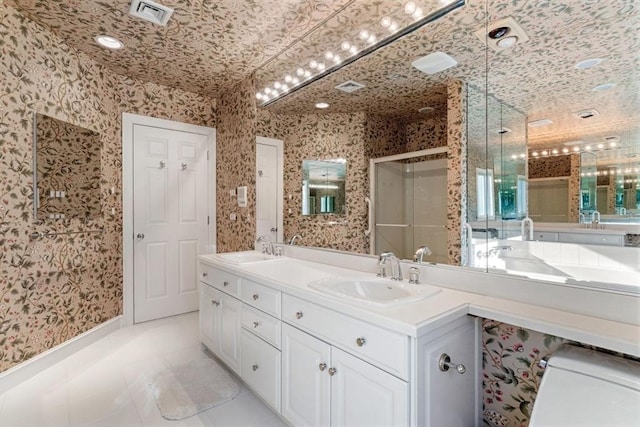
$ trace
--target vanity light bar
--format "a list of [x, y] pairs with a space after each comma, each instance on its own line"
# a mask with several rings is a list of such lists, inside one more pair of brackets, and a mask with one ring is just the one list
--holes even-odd
[[[294, 79], [290, 73], [282, 78], [288, 85], [283, 85], [281, 81], [275, 82], [256, 93], [256, 100], [261, 101], [260, 106], [266, 106], [289, 94], [299, 90], [343, 67], [356, 61], [429, 23], [442, 17], [465, 4], [466, 0], [443, 1], [443, 7], [425, 16], [424, 11], [413, 2], [408, 2], [403, 9], [404, 13], [410, 16], [414, 21], [401, 29], [398, 23], [390, 17], [384, 17], [380, 19], [380, 25], [389, 35], [382, 34], [378, 36], [370, 29], [362, 29], [356, 36], [357, 41], [343, 41], [338, 50], [344, 53], [344, 59], [338, 54], [332, 51], [325, 52], [322, 59], [314, 59], [309, 62], [306, 67], [299, 67], [296, 71]], [[291, 81], [287, 82], [287, 76], [291, 77]]]
[[540, 151], [536, 150], [530, 151], [530, 157], [537, 158], [543, 157], [573, 154], [584, 152], [595, 152], [606, 151], [617, 147], [617, 142], [612, 140], [608, 142], [603, 143], [599, 143], [594, 146], [588, 144], [582, 147], [577, 145], [573, 145], [571, 149], [567, 147], [546, 149]]

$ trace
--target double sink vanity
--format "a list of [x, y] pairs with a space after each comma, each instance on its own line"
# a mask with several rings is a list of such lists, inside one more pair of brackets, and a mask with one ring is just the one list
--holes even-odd
[[[570, 313], [550, 304], [532, 305], [509, 298], [496, 298], [492, 293], [505, 293], [501, 279], [445, 266], [418, 265], [421, 284], [376, 277], [378, 259], [374, 257], [290, 246], [286, 246], [282, 257], [270, 256], [254, 251], [199, 256], [200, 304], [200, 333], [202, 342], [276, 412], [291, 425], [469, 426], [481, 424], [481, 318], [490, 318], [638, 356], [638, 327], [625, 319], [602, 319], [586, 305]], [[511, 279], [515, 293], [528, 294], [532, 280]], [[637, 303], [637, 299], [619, 294], [616, 300], [603, 303], [617, 305], [620, 309]], [[563, 298], [561, 289], [548, 299]], [[401, 262], [401, 268], [407, 272], [409, 264]], [[543, 284], [537, 282], [543, 292], [549, 291]]]

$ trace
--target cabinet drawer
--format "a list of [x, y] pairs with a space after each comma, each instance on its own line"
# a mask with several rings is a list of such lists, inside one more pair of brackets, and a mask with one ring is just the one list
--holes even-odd
[[259, 336], [277, 348], [281, 350], [281, 321], [261, 311], [251, 307], [246, 304], [242, 304], [242, 324], [246, 329]]
[[285, 294], [282, 299], [283, 309], [282, 319], [288, 323], [293, 325], [340, 347], [345, 350], [362, 358], [390, 373], [408, 381], [409, 337], [330, 310], [307, 301]]
[[203, 282], [225, 292], [226, 293], [239, 298], [240, 278], [237, 276], [215, 268], [203, 263], [199, 263], [199, 279]]
[[573, 243], [586, 244], [599, 245], [622, 246], [624, 245], [624, 240], [623, 236], [619, 235], [598, 234], [576, 233], [559, 233], [559, 242]]
[[558, 240], [558, 233], [556, 232], [534, 232], [533, 237], [534, 240], [541, 241], [557, 242]]
[[245, 330], [242, 330], [242, 361], [241, 376], [246, 383], [261, 397], [270, 405], [279, 412], [280, 411], [281, 381], [281, 353], [273, 347]]
[[266, 312], [280, 319], [281, 309], [281, 295], [280, 291], [275, 290], [247, 279], [243, 279], [241, 290], [241, 299], [248, 304]]

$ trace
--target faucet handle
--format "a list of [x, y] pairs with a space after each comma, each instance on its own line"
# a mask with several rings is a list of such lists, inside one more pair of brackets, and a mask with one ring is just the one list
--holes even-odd
[[413, 267], [409, 268], [409, 283], [412, 284], [420, 284], [419, 278], [420, 270], [416, 267]]
[[377, 275], [379, 277], [385, 278], [386, 276], [386, 265], [383, 258], [378, 264], [378, 268]]

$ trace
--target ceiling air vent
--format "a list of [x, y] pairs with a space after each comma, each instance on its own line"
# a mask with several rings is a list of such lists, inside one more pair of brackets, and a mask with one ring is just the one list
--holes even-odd
[[352, 93], [365, 87], [364, 85], [351, 80], [342, 83], [334, 87], [337, 89], [343, 91], [347, 93]]
[[149, 0], [133, 0], [130, 7], [129, 13], [133, 16], [150, 22], [156, 24], [164, 26], [166, 25], [174, 10], [174, 9], [164, 6]]

